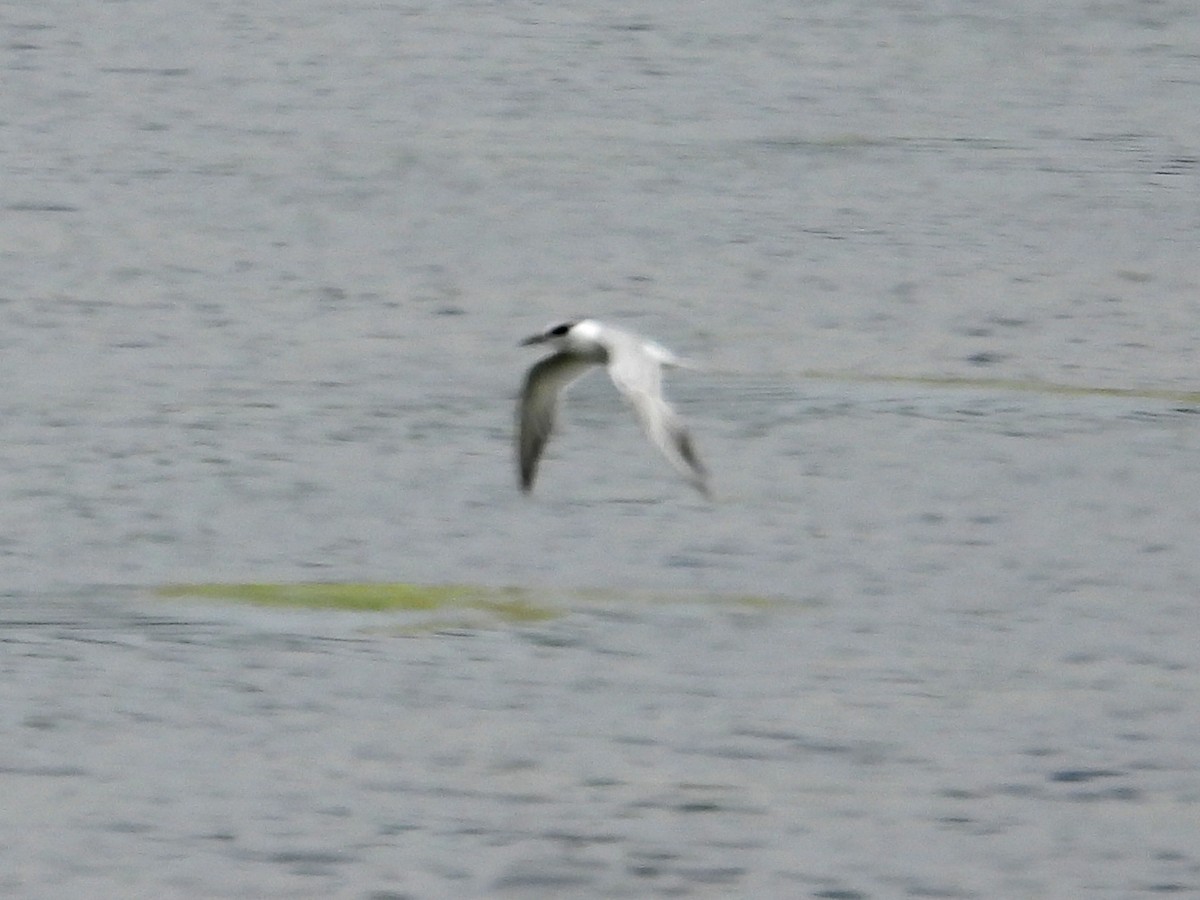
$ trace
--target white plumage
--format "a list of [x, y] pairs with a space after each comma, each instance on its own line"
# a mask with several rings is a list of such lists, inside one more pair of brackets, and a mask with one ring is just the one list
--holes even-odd
[[605, 365], [614, 384], [632, 406], [647, 436], [681, 475], [704, 496], [710, 497], [707, 472], [697, 456], [688, 431], [662, 393], [662, 368], [683, 366], [685, 362], [660, 345], [632, 333], [588, 319], [560, 324], [523, 341], [522, 345], [550, 344], [557, 351], [532, 365], [525, 378], [517, 413], [517, 454], [521, 488], [528, 493], [533, 486], [541, 454], [553, 429], [560, 395], [567, 386], [595, 366]]

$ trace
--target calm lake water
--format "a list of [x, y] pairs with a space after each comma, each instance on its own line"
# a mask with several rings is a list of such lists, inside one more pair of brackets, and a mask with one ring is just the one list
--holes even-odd
[[[0, 779], [11, 802], [0, 820], [0, 886], [11, 896], [518, 896], [1111, 897], [1200, 894], [1200, 774], [1195, 763], [1200, 504], [1200, 265], [1200, 13], [1192, 2], [758, 2], [729, 9], [671, 2], [611, 10], [580, 3], [131, 3], [10, 5], [4, 12], [0, 220], [0, 580], [4, 708]], [[696, 497], [651, 450], [602, 374], [578, 384], [532, 499], [517, 492], [511, 456], [512, 400], [532, 354], [515, 343], [550, 322], [583, 313], [624, 323], [705, 364], [667, 380], [715, 480], [716, 503]], [[543, 625], [452, 628], [401, 638], [391, 618], [226, 610], [153, 601], [147, 589], [166, 582], [300, 580], [442, 582], [668, 593], [678, 603], [561, 602], [565, 616]], [[713, 595], [766, 598], [759, 607], [702, 600]]]

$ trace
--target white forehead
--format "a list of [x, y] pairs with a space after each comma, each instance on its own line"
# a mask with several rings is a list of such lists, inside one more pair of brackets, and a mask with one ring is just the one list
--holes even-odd
[[601, 330], [599, 323], [590, 319], [584, 319], [575, 324], [571, 330], [572, 335], [576, 336], [585, 340], [595, 340], [599, 338]]

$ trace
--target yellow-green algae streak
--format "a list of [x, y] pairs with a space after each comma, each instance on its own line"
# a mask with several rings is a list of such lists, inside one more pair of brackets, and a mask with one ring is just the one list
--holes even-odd
[[211, 600], [280, 608], [368, 612], [410, 612], [447, 614], [482, 613], [496, 620], [516, 624], [541, 622], [567, 614], [576, 607], [627, 602], [657, 603], [686, 602], [714, 603], [758, 611], [780, 608], [784, 600], [744, 595], [721, 596], [667, 595], [632, 591], [626, 592], [585, 589], [571, 591], [453, 584], [425, 585], [406, 583], [303, 583], [195, 583], [168, 585], [157, 589], [156, 594], [163, 599]]
[[421, 585], [402, 583], [310, 583], [202, 583], [169, 585], [158, 589], [157, 596], [174, 599], [202, 599], [246, 603], [262, 606], [368, 612], [404, 611], [423, 612], [450, 609], [483, 611], [509, 622], [534, 622], [553, 618], [561, 613], [551, 607], [532, 603], [528, 591], [464, 585]]
[[870, 384], [906, 384], [931, 387], [973, 389], [1007, 392], [1023, 392], [1065, 396], [1091, 396], [1159, 400], [1191, 405], [1200, 405], [1200, 391], [1150, 387], [1136, 387], [1132, 388], [1062, 384], [1034, 379], [1017, 379], [947, 376], [896, 375], [834, 371], [805, 370], [803, 377], [819, 380], [852, 382]]

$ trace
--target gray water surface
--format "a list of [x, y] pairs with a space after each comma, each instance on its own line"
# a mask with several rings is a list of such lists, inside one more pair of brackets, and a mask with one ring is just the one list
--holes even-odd
[[[758, 2], [730, 8], [670, 2], [625, 9], [580, 4], [169, 3], [12, 4], [1, 14], [0, 181], [0, 691], [0, 888], [11, 897], [195, 897], [732, 896], [1052, 898], [1200, 895], [1196, 613], [1200, 503], [1197, 378], [1200, 14], [1192, 2]], [[622, 322], [705, 364], [668, 382], [714, 477], [717, 503], [696, 498], [652, 452], [602, 376], [579, 384], [532, 499], [518, 495], [511, 456], [512, 399], [531, 356], [514, 344], [551, 321], [585, 312]], [[411, 630], [404, 618], [226, 609], [154, 599], [163, 582], [304, 580], [466, 583], [560, 591], [561, 616], [545, 623]], [[677, 603], [580, 603], [572, 589], [667, 592]], [[763, 598], [761, 606], [708, 601], [713, 595]]]

